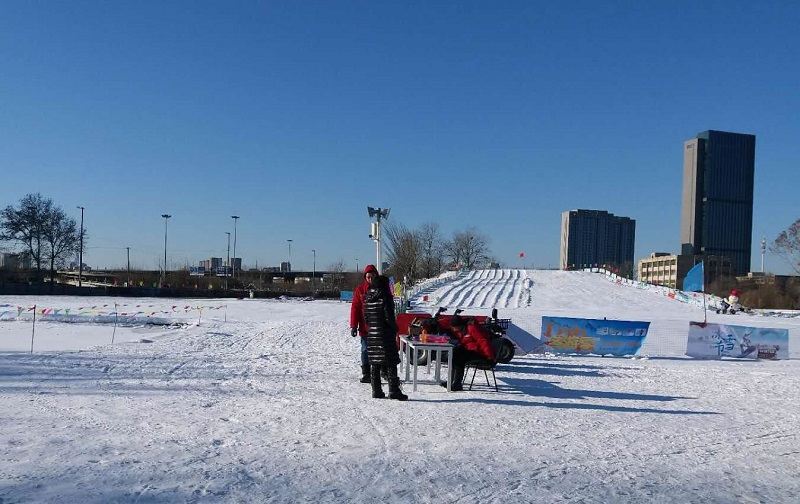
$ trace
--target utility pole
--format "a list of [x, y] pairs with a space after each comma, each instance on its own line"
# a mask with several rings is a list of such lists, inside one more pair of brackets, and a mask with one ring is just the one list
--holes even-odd
[[162, 284], [162, 288], [166, 282], [167, 270], [167, 237], [168, 223], [168, 219], [172, 217], [171, 215], [167, 214], [162, 214], [162, 218], [164, 218], [165, 222], [165, 226], [164, 249], [164, 266]]
[[127, 253], [127, 275], [128, 279], [127, 280], [127, 284], [129, 288], [131, 287], [130, 268], [130, 247], [126, 247]]
[[291, 244], [293, 240], [291, 239], [287, 239], [288, 247], [288, 253], [287, 268], [287, 272], [291, 272]]
[[82, 285], [82, 269], [83, 263], [82, 256], [83, 252], [84, 224], [84, 213], [85, 207], [81, 206], [76, 207], [81, 210], [80, 238], [79, 253], [79, 287], [83, 286]]
[[315, 281], [316, 275], [316, 250], [312, 248], [313, 258], [312, 281], [312, 287], [315, 291], [316, 289], [316, 279]]
[[[233, 259], [236, 260], [236, 253], [237, 231], [237, 227], [238, 219], [241, 218], [237, 215], [234, 215], [230, 217], [235, 220], [234, 221], [234, 238], [233, 255]], [[236, 276], [236, 274], [235, 265], [232, 273], [233, 275], [234, 280]]]
[[229, 271], [231, 267], [230, 258], [230, 238], [231, 232], [224, 232], [227, 236], [227, 261], [225, 271], [225, 290], [228, 291], [228, 281]]
[[765, 261], [766, 245], [766, 241], [765, 237], [762, 237], [761, 244], [761, 270], [762, 274], [765, 274]]
[[375, 217], [375, 221], [371, 223], [371, 232], [369, 236], [371, 239], [375, 241], [376, 247], [376, 251], [377, 269], [379, 274], [382, 274], [382, 257], [381, 234], [381, 219], [387, 219], [390, 211], [389, 207], [384, 209], [378, 208], [368, 207], [368, 215], [371, 217]]
[[359, 259], [357, 258], [355, 259], [356, 267], [356, 271], [358, 274], [359, 270]]

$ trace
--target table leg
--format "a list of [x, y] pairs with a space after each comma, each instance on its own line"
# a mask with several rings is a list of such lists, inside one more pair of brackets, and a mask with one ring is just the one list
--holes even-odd
[[410, 360], [411, 352], [410, 346], [406, 341], [405, 346], [405, 382], [409, 381]]
[[441, 359], [442, 355], [442, 350], [437, 348], [436, 352], [437, 356], [437, 360], [434, 371], [434, 381], [438, 384], [440, 381]]
[[[413, 386], [412, 390], [415, 391], [417, 390], [417, 379], [418, 365], [416, 357], [415, 360], [413, 364]], [[416, 353], [416, 348], [415, 351]]]
[[447, 350], [448, 356], [448, 370], [447, 391], [452, 393], [453, 366], [452, 365], [453, 349], [451, 348]]

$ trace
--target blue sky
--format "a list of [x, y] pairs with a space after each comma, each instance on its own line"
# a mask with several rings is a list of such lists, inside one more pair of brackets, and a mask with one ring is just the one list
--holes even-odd
[[[285, 259], [290, 238], [294, 268], [310, 267], [314, 248], [320, 269], [341, 258], [350, 266], [374, 257], [366, 205], [392, 207], [391, 219], [412, 227], [433, 220], [447, 233], [473, 226], [490, 236], [493, 253], [503, 262], [517, 266], [519, 251], [527, 252], [526, 265], [558, 264], [560, 212], [575, 208], [605, 209], [637, 220], [636, 258], [654, 251], [678, 251], [683, 141], [708, 128], [757, 134], [753, 265], [759, 266], [758, 242], [763, 234], [770, 240], [800, 216], [796, 195], [800, 180], [800, 4], [791, 2], [595, 2], [9, 2], [0, 5], [0, 205], [16, 203], [25, 193], [41, 191], [78, 216], [77, 205], [84, 205], [91, 240], [86, 262], [98, 266], [123, 265], [128, 245], [135, 265], [153, 269], [163, 251], [163, 213], [170, 213], [170, 262], [182, 264], [225, 254], [226, 232], [233, 230], [230, 215], [239, 214], [238, 249], [246, 265], [273, 265]], [[789, 270], [770, 255], [768, 269]]]

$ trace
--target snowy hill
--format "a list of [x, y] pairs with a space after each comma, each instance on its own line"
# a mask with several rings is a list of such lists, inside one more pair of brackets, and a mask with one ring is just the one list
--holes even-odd
[[[535, 336], [540, 335], [541, 316], [560, 316], [586, 318], [601, 318], [649, 321], [652, 325], [641, 354], [653, 356], [684, 356], [689, 321], [702, 321], [704, 316], [702, 308], [660, 295], [654, 291], [639, 289], [629, 285], [610, 282], [605, 275], [581, 271], [531, 270], [506, 269], [502, 270], [477, 270], [458, 276], [452, 276], [437, 284], [435, 289], [423, 290], [411, 299], [413, 309], [432, 311], [443, 305], [451, 311], [460, 307], [468, 314], [488, 314], [492, 308], [498, 308], [501, 317], [511, 317], [513, 322]], [[791, 319], [742, 314], [732, 315], [721, 315], [708, 311], [708, 321], [722, 323], [760, 327], [788, 328], [790, 337], [790, 356], [800, 359], [800, 319]]]
[[[179, 325], [117, 328], [115, 345], [108, 344], [113, 328], [93, 318], [90, 323], [43, 321], [37, 325], [37, 351], [30, 355], [31, 320], [19, 319], [0, 322], [0, 502], [318, 502], [322, 503], [499, 502], [794, 502], [800, 491], [800, 437], [795, 426], [800, 410], [795, 398], [800, 384], [800, 361], [698, 361], [680, 358], [630, 359], [529, 355], [497, 368], [498, 392], [486, 387], [450, 394], [437, 385], [423, 385], [405, 402], [371, 399], [368, 385], [359, 383], [358, 341], [349, 335], [347, 302], [260, 300], [195, 300], [192, 304], [225, 305], [225, 310], [209, 310], [200, 321], [195, 312], [178, 310], [187, 300], [91, 299], [95, 305], [144, 305]], [[542, 314], [652, 319], [649, 351], [682, 353], [688, 320], [703, 317], [697, 308], [584, 273], [508, 270], [497, 273], [476, 272], [428, 284], [429, 292], [484, 313], [496, 302], [502, 314], [537, 333]], [[44, 297], [0, 297], [0, 304], [81, 308], [86, 298]], [[794, 336], [800, 321], [735, 315], [737, 322], [788, 326]]]

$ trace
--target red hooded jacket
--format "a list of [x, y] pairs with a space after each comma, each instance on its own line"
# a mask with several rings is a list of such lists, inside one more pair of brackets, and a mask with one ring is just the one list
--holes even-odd
[[358, 328], [360, 337], [366, 337], [368, 329], [364, 313], [364, 298], [371, 285], [366, 281], [366, 273], [373, 273], [378, 276], [378, 271], [376, 267], [370, 264], [365, 267], [364, 272], [364, 281], [358, 285], [353, 294], [350, 316], [350, 328]]
[[468, 323], [466, 334], [459, 331], [454, 331], [459, 339], [461, 344], [465, 349], [479, 354], [484, 358], [494, 362], [495, 356], [491, 343], [489, 335], [483, 327], [474, 323]]

